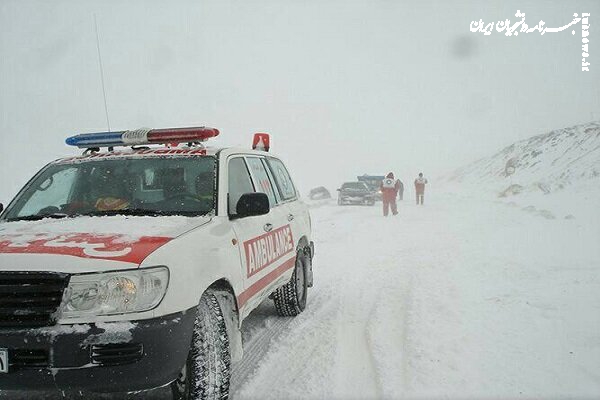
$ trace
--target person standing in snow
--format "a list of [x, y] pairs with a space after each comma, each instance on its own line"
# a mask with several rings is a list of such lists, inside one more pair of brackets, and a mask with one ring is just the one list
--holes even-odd
[[424, 201], [424, 194], [425, 186], [428, 182], [426, 178], [423, 177], [423, 173], [419, 173], [418, 177], [416, 178], [414, 182], [416, 195], [416, 201], [417, 205], [423, 205]]
[[394, 174], [391, 172], [387, 174], [385, 179], [381, 182], [380, 189], [382, 193], [383, 209], [383, 215], [387, 216], [389, 212], [390, 206], [392, 211], [393, 216], [398, 214], [397, 210], [396, 197], [400, 188], [400, 184], [398, 180], [394, 179]]

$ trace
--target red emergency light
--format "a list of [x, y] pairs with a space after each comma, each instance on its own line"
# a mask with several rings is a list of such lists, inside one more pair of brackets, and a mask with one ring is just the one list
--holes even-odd
[[270, 147], [270, 138], [269, 134], [265, 133], [255, 133], [254, 135], [252, 149], [255, 150], [264, 151], [268, 152]]
[[205, 141], [211, 138], [219, 135], [219, 131], [214, 128], [196, 127], [194, 128], [176, 128], [154, 129], [148, 132], [147, 139], [149, 143], [179, 143], [201, 141]]

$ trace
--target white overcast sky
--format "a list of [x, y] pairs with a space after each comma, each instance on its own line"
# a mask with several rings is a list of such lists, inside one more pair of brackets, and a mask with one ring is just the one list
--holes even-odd
[[[249, 146], [253, 132], [264, 131], [272, 134], [273, 150], [284, 157], [304, 194], [311, 186], [325, 185], [332, 189], [362, 173], [385, 173], [392, 170], [404, 180], [411, 180], [420, 170], [432, 178], [496, 151], [517, 140], [565, 126], [600, 118], [600, 1], [508, 1], [278, 0], [114, 1], [50, 1], [0, 0], [0, 201], [7, 202], [20, 186], [48, 160], [78, 152], [64, 145], [64, 138], [75, 133], [107, 130], [94, 29], [94, 13], [98, 21], [111, 127], [115, 130], [143, 127], [210, 126], [222, 130], [217, 144]], [[581, 72], [581, 24], [560, 33], [529, 33], [510, 38], [496, 32], [489, 36], [469, 32], [470, 21], [516, 20], [516, 10], [525, 11], [530, 27], [543, 19], [550, 28], [568, 24], [575, 13], [590, 12], [590, 72]]]

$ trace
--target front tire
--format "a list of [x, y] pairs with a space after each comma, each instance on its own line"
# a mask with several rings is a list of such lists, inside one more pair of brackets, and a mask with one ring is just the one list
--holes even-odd
[[228, 400], [231, 371], [231, 360], [227, 330], [221, 308], [215, 294], [208, 291], [202, 296], [194, 326], [191, 347], [186, 363], [182, 370], [178, 379], [171, 384], [173, 400]]
[[307, 292], [308, 286], [307, 275], [308, 257], [301, 248], [297, 253], [294, 272], [290, 281], [276, 290], [273, 294], [273, 299], [277, 313], [281, 316], [295, 316], [301, 313], [306, 307]]

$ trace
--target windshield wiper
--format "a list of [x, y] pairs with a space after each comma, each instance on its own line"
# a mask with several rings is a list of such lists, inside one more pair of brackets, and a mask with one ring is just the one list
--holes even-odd
[[46, 218], [59, 219], [66, 218], [70, 216], [70, 215], [62, 213], [53, 213], [49, 214], [37, 214], [18, 217], [10, 218], [7, 219], [7, 221], [36, 221], [41, 220]]
[[172, 216], [176, 215], [189, 216], [198, 216], [207, 214], [211, 211], [200, 210], [202, 211], [166, 211], [136, 208], [129, 208], [131, 209], [115, 210], [106, 210], [102, 211], [98, 210], [84, 213], [69, 214], [59, 213], [44, 214], [42, 215], [38, 214], [6, 219], [7, 222], [18, 221], [37, 221], [46, 218], [60, 219], [69, 217], [70, 218], [85, 216], [115, 216], [119, 215], [130, 216], [149, 216], [153, 217], [162, 216]]
[[131, 209], [115, 210], [107, 210], [101, 211], [99, 210], [81, 214], [78, 215], [89, 216], [110, 216], [121, 215], [144, 216], [160, 216], [173, 215], [173, 213], [169, 213], [157, 210], [144, 209], [138, 208], [129, 208]]

